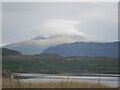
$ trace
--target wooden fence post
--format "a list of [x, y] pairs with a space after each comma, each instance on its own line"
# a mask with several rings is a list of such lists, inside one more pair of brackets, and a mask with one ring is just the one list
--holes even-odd
[[13, 88], [13, 77], [12, 73], [10, 78], [11, 82], [11, 88]]
[[99, 76], [99, 81], [98, 79], [99, 83], [99, 87], [100, 85], [100, 77], [102, 76]]

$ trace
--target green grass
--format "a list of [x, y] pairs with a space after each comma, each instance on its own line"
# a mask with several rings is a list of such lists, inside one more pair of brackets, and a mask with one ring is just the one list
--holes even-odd
[[34, 55], [19, 55], [17, 56], [4, 56], [3, 59], [2, 63], [3, 69], [16, 70], [44, 70], [81, 70], [98, 71], [118, 71], [118, 61], [117, 59], [107, 58], [92, 58], [84, 57], [86, 58], [80, 57], [82, 58], [78, 57], [70, 58], [71, 57], [60, 59], [62, 58], [52, 57], [46, 56], [46, 57]]

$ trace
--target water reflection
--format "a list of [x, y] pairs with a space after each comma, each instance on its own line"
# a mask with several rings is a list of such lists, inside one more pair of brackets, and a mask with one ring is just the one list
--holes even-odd
[[[97, 83], [101, 83], [101, 84], [113, 87], [118, 87], [118, 83], [119, 79], [120, 79], [118, 75], [113, 74], [112, 76], [111, 74], [111, 78], [109, 74], [107, 75], [108, 74], [104, 75], [99, 76], [101, 75], [97, 76], [98, 75], [94, 76], [68, 76], [57, 74], [59, 75], [53, 74], [31, 74], [21, 73], [18, 75], [26, 77], [30, 77], [32, 78], [24, 79], [19, 80], [22, 82], [60, 82], [69, 81], [67, 80], [74, 82], [84, 82]], [[109, 77], [106, 77], [107, 76]]]

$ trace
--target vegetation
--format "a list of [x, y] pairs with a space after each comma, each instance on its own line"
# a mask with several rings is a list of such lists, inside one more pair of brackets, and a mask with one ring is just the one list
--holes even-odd
[[118, 71], [118, 59], [113, 58], [101, 57], [93, 57], [95, 58], [91, 57], [62, 57], [56, 54], [47, 54], [43, 53], [45, 54], [35, 55], [20, 55], [8, 56], [4, 56], [2, 60], [3, 60], [2, 63], [3, 69], [8, 69], [14, 71], [19, 70], [17, 71], [22, 71], [33, 70], [31, 71], [37, 70], [35, 71], [44, 70], [75, 70], [92, 71], [107, 71], [105, 72], [109, 71], [113, 72]]
[[21, 53], [17, 51], [12, 50], [5, 48], [0, 48], [0, 55], [5, 56], [17, 55], [21, 55]]
[[[59, 70], [74, 71], [78, 70], [87, 71], [97, 71], [101, 72], [103, 71], [107, 72], [108, 71], [113, 72], [117, 72], [118, 70], [118, 59], [114, 58], [100, 57], [81, 57], [77, 56], [71, 57], [62, 57], [56, 54], [52, 54], [42, 53], [44, 54], [36, 55], [7, 55], [6, 57], [6, 55], [2, 57], [2, 65], [3, 69], [8, 69], [12, 71], [31, 71], [48, 70], [52, 70], [54, 71]], [[67, 80], [63, 82], [64, 81], [58, 82], [48, 82], [30, 83], [22, 82], [8, 78], [5, 77], [5, 74], [2, 81], [2, 87], [5, 88], [110, 88], [110, 87], [102, 85], [103, 84], [96, 84], [85, 82], [74, 82]]]
[[2, 87], [5, 88], [110, 88], [110, 87], [102, 85], [103, 84], [96, 84], [85, 82], [72, 82], [68, 81], [62, 82], [44, 82], [36, 83], [38, 82], [34, 83], [28, 83], [16, 81], [12, 81], [11, 83], [11, 80], [7, 78], [3, 78], [2, 83]]

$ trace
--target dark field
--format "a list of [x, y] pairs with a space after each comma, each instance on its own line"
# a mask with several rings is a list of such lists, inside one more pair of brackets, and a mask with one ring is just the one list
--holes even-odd
[[3, 69], [8, 69], [14, 71], [28, 71], [33, 70], [31, 71], [48, 70], [69, 70], [67, 71], [71, 70], [76, 71], [74, 70], [85, 71], [94, 71], [105, 72], [103, 71], [108, 72], [117, 72], [118, 70], [118, 59], [113, 58], [101, 57], [62, 57], [58, 55], [54, 54], [42, 54], [38, 55], [24, 55], [8, 56], [4, 56], [2, 60], [3, 60], [2, 63]]

